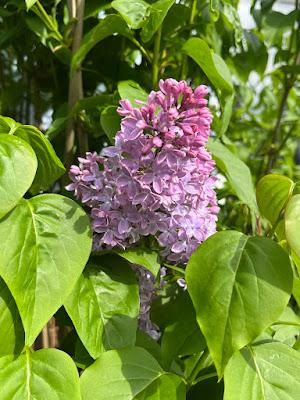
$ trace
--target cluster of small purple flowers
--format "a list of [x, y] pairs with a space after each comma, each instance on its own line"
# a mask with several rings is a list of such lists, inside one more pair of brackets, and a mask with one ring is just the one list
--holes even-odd
[[94, 233], [94, 249], [100, 249], [118, 247], [124, 249], [131, 246], [145, 236], [154, 235], [163, 249], [161, 255], [170, 262], [185, 263], [201, 242], [215, 232], [218, 209], [216, 195], [213, 189], [216, 178], [211, 175], [214, 166], [214, 162], [205, 147], [209, 136], [212, 118], [205, 97], [208, 91], [202, 84], [193, 91], [186, 82], [168, 79], [159, 83], [160, 90], [151, 92], [146, 103], [140, 108], [134, 108], [128, 100], [121, 100], [118, 112], [122, 117], [121, 129], [115, 136], [115, 146], [104, 148], [100, 155], [93, 153], [87, 153], [85, 158], [79, 158], [80, 166], [71, 166], [70, 173], [72, 183], [68, 186], [83, 203], [91, 208], [90, 212]]

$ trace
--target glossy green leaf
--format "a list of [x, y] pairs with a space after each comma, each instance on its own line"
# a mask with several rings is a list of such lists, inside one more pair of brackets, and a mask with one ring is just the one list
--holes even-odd
[[276, 320], [283, 312], [289, 300], [293, 283], [293, 274], [288, 256], [282, 248], [272, 240], [260, 237], [249, 237], [237, 231], [224, 231], [214, 235], [202, 244], [191, 257], [187, 266], [186, 277], [189, 292], [195, 307], [198, 322], [205, 337], [220, 378], [228, 361], [234, 352], [248, 344]]
[[300, 259], [300, 242], [299, 238], [300, 226], [300, 194], [295, 194], [297, 195], [292, 196], [288, 203], [286, 207], [284, 219], [285, 219], [285, 228], [286, 238], [289, 244], [296, 256]]
[[109, 140], [111, 144], [115, 144], [114, 143], [115, 134], [120, 130], [120, 125], [121, 119], [118, 113], [117, 112], [117, 107], [115, 106], [108, 106], [102, 111], [100, 119], [101, 125]]
[[183, 45], [183, 51], [195, 61], [200, 67], [218, 91], [220, 90], [230, 94], [233, 92], [233, 86], [231, 80], [231, 75], [229, 70], [223, 59], [212, 51], [209, 47], [205, 41], [199, 38], [191, 38]]
[[244, 203], [248, 205], [251, 210], [258, 215], [258, 210], [256, 202], [255, 193], [250, 170], [246, 164], [236, 156], [222, 144], [215, 140], [209, 140], [207, 147], [212, 154], [217, 166], [221, 171], [227, 178], [229, 183], [239, 199]]
[[65, 173], [65, 169], [62, 163], [56, 154], [52, 146], [43, 133], [33, 126], [22, 125], [15, 131], [14, 135], [19, 137], [26, 141], [34, 149], [38, 162], [38, 166], [35, 178], [31, 187], [30, 191], [35, 194], [42, 190], [47, 190], [52, 183], [53, 183]]
[[1, 245], [0, 262], [0, 273], [16, 301], [22, 320], [25, 332], [25, 344], [30, 347], [45, 324], [63, 303], [69, 294], [80, 275], [88, 259], [91, 248], [91, 235], [88, 218], [84, 212], [74, 201], [59, 195], [50, 194], [33, 197], [29, 200], [22, 199], [15, 208], [4, 218], [0, 222], [0, 241]]
[[166, 374], [154, 358], [147, 352], [143, 349], [138, 347], [126, 348], [128, 349], [113, 350], [103, 353], [94, 363], [84, 371], [80, 379], [81, 385], [82, 400], [107, 399], [112, 398], [115, 400], [139, 400], [143, 399], [160, 400], [165, 400], [169, 398], [173, 400], [181, 400], [185, 399], [185, 391], [180, 378], [172, 374]]
[[21, 125], [11, 118], [2, 116], [0, 116], [0, 133], [7, 133], [12, 134], [16, 131], [15, 130]]
[[264, 217], [268, 219], [273, 226], [280, 216], [281, 212], [285, 206], [293, 190], [294, 185], [293, 181], [286, 177], [281, 175], [273, 174], [269, 174], [260, 179], [257, 186], [256, 191], [257, 202], [261, 213]]
[[[116, 256], [107, 255], [99, 258], [99, 264], [89, 264], [84, 271], [64, 305], [71, 319], [82, 342], [92, 357], [97, 358], [105, 349], [120, 348], [134, 345], [136, 339], [137, 319], [139, 312], [139, 296], [136, 276], [128, 264], [123, 260]], [[100, 261], [106, 259], [107, 266], [102, 266]]]
[[0, 134], [0, 218], [6, 214], [14, 207], [27, 191], [30, 187], [34, 179], [37, 167], [37, 162], [36, 157], [31, 147], [21, 139], [13, 136], [12, 135]]
[[117, 10], [126, 22], [130, 29], [137, 29], [141, 28], [145, 21], [147, 16], [150, 5], [143, 0], [114, 0], [111, 4], [113, 8]]
[[24, 346], [24, 333], [22, 324], [17, 307], [13, 298], [10, 292], [2, 278], [0, 278], [0, 357], [11, 354], [19, 354]]
[[229, 363], [225, 371], [225, 389], [224, 400], [282, 400], [298, 400], [300, 391], [300, 353], [286, 345], [278, 342], [260, 344], [243, 349], [241, 352], [235, 354]]
[[145, 23], [141, 32], [141, 37], [144, 43], [150, 41], [153, 36], [157, 31], [162, 24], [169, 10], [172, 6], [176, 0], [159, 0], [151, 4], [149, 17], [146, 23]]
[[122, 257], [129, 261], [130, 263], [139, 265], [144, 267], [150, 271], [156, 277], [160, 269], [160, 264], [158, 261], [158, 255], [155, 251], [151, 251], [143, 248], [142, 247], [138, 247], [136, 248], [130, 248], [124, 251], [116, 253], [118, 254]]
[[77, 69], [81, 64], [91, 49], [98, 43], [107, 37], [115, 33], [131, 38], [133, 34], [127, 26], [125, 21], [118, 15], [113, 14], [107, 16], [102, 20], [82, 38], [81, 44], [79, 48], [74, 55], [72, 59], [72, 68]]
[[118, 91], [121, 98], [122, 99], [126, 99], [130, 101], [133, 107], [141, 107], [141, 105], [137, 103], [136, 104], [136, 100], [140, 101], [145, 102], [147, 101], [148, 95], [140, 86], [139, 84], [133, 81], [129, 80], [125, 81], [120, 81], [118, 84]]
[[68, 399], [77, 400], [81, 400], [79, 382], [79, 378], [75, 364], [67, 354], [57, 349], [44, 349], [32, 353], [28, 350], [22, 355], [15, 360], [10, 356], [0, 358], [1, 400], [10, 400], [14, 399], [19, 400], [31, 399], [40, 400], [64, 400]]

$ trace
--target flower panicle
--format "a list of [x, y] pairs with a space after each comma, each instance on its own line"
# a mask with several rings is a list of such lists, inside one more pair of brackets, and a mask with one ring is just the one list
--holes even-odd
[[116, 134], [114, 146], [104, 148], [100, 155], [96, 153], [87, 153], [85, 158], [79, 158], [79, 166], [72, 166], [70, 170], [71, 183], [67, 188], [75, 193], [78, 199], [89, 207], [94, 233], [94, 249], [118, 247], [124, 249], [136, 243], [144, 236], [154, 235], [163, 249], [161, 255], [170, 262], [185, 263], [193, 252], [204, 240], [215, 232], [218, 208], [214, 186], [216, 179], [212, 174], [215, 164], [205, 146], [209, 136], [212, 119], [205, 97], [208, 92], [207, 87], [202, 85], [193, 90], [185, 81], [177, 81], [170, 78], [159, 82], [160, 91], [151, 91], [147, 103], [136, 109], [128, 100], [121, 100], [118, 112], [122, 118], [120, 131]]

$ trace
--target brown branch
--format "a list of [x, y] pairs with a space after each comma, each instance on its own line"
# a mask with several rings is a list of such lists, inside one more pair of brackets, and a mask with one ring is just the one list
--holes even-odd
[[[75, 129], [77, 132], [79, 152], [82, 156], [87, 151], [88, 147], [87, 135], [82, 129], [75, 117], [71, 116], [68, 123], [66, 135], [65, 147], [64, 162], [67, 169], [68, 170], [73, 161], [75, 141]], [[76, 19], [76, 23], [73, 30], [72, 53], [73, 54], [79, 49], [82, 38], [85, 0], [70, 0], [68, 3], [70, 17]], [[68, 108], [70, 113], [77, 101], [83, 98], [83, 93], [82, 74], [81, 67], [74, 71], [70, 65], [70, 79], [69, 83]]]

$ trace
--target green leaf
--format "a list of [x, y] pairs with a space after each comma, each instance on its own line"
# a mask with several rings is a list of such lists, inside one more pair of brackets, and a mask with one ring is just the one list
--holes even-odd
[[145, 102], [147, 101], [148, 95], [140, 86], [139, 84], [131, 80], [126, 80], [128, 81], [120, 81], [118, 84], [118, 91], [121, 98], [122, 99], [126, 99], [130, 101], [133, 107], [141, 107], [141, 105], [137, 103], [136, 104], [136, 100], [140, 101]]
[[2, 278], [0, 278], [0, 357], [10, 354], [19, 354], [24, 346], [24, 333], [21, 320], [19, 314], [17, 307], [13, 298], [10, 292]]
[[34, 150], [38, 160], [38, 166], [35, 178], [31, 187], [30, 191], [35, 194], [43, 190], [47, 190], [51, 184], [52, 184], [65, 173], [65, 169], [62, 163], [56, 154], [52, 146], [43, 133], [33, 126], [22, 125], [15, 131], [14, 135], [19, 137], [26, 141]]
[[157, 31], [162, 24], [169, 10], [172, 6], [176, 0], [159, 0], [150, 5], [150, 15], [146, 23], [145, 23], [141, 32], [141, 37], [144, 43], [150, 41], [153, 36]]
[[23, 399], [48, 400], [64, 400], [68, 399], [77, 400], [81, 400], [80, 393], [79, 379], [76, 367], [71, 358], [65, 353], [56, 349], [44, 349], [32, 353], [28, 350], [22, 355], [15, 360], [10, 356], [0, 358], [1, 400]]
[[117, 112], [117, 107], [115, 106], [109, 106], [104, 109], [101, 114], [100, 118], [100, 122], [103, 129], [109, 139], [110, 143], [114, 145], [114, 139], [116, 134], [120, 129], [121, 118]]
[[190, 316], [185, 313], [180, 320], [171, 325], [167, 326], [163, 334], [161, 342], [163, 365], [168, 371], [173, 361], [178, 356], [185, 356], [202, 352], [206, 347], [206, 342], [198, 326], [195, 315]]
[[36, 0], [25, 0], [26, 5], [27, 9], [27, 11], [38, 1]]
[[291, 248], [298, 258], [300, 259], [300, 243], [299, 239], [300, 225], [300, 194], [295, 194], [297, 195], [292, 196], [288, 203], [286, 207], [285, 214], [285, 228], [286, 238]]
[[183, 51], [195, 61], [200, 67], [215, 87], [218, 90], [226, 92], [228, 94], [233, 94], [233, 86], [231, 80], [231, 74], [227, 66], [222, 58], [216, 54], [214, 54], [205, 41], [199, 38], [191, 38], [183, 45]]
[[0, 133], [7, 133], [12, 134], [16, 131], [15, 130], [21, 125], [11, 118], [2, 116], [0, 116]]
[[235, 354], [229, 363], [225, 371], [225, 387], [224, 400], [272, 400], [276, 399], [293, 400], [298, 400], [300, 391], [300, 353], [286, 345], [281, 343], [274, 342], [261, 344], [244, 349], [240, 352]]
[[143, 0], [114, 0], [111, 4], [114, 9], [118, 11], [131, 29], [138, 29], [142, 27], [145, 21], [148, 14], [149, 7], [150, 7], [148, 3]]
[[22, 199], [14, 209], [4, 218], [0, 222], [0, 241], [1, 245], [0, 262], [0, 273], [16, 301], [22, 320], [25, 332], [25, 344], [30, 347], [45, 324], [63, 303], [71, 291], [82, 271], [86, 263], [90, 253], [92, 241], [88, 217], [84, 212], [74, 201], [56, 194], [35, 196], [29, 200]]
[[[89, 264], [84, 271], [64, 305], [71, 319], [82, 342], [92, 357], [97, 358], [105, 349], [120, 348], [134, 345], [136, 339], [137, 319], [139, 312], [139, 295], [136, 277], [128, 264], [123, 260], [116, 256], [107, 255], [99, 258], [97, 265], [93, 264]], [[106, 259], [107, 266], [103, 266], [100, 261]]]
[[31, 147], [23, 140], [12, 135], [0, 134], [0, 218], [6, 214], [14, 207], [27, 191], [33, 182], [37, 167], [37, 162], [36, 157]]
[[189, 292], [196, 310], [197, 319], [217, 369], [220, 378], [228, 361], [234, 352], [248, 344], [276, 320], [284, 310], [289, 300], [293, 283], [293, 274], [288, 256], [282, 248], [272, 240], [260, 237], [249, 237], [237, 231], [223, 231], [214, 235], [202, 244], [190, 258], [186, 272], [186, 278]]
[[209, 151], [212, 153], [213, 157], [216, 162], [217, 166], [221, 171], [227, 178], [229, 183], [239, 199], [244, 203], [248, 205], [251, 210], [256, 214], [258, 214], [258, 209], [257, 207], [255, 193], [253, 185], [251, 173], [247, 165], [236, 156], [222, 144], [215, 140], [210, 139], [207, 146]]
[[136, 248], [128, 249], [127, 250], [120, 252], [116, 253], [118, 254], [122, 257], [129, 261], [130, 263], [139, 265], [144, 267], [147, 269], [156, 277], [160, 269], [160, 265], [158, 261], [158, 255], [156, 252], [145, 249], [141, 247]]
[[278, 219], [288, 200], [293, 190], [294, 185], [293, 181], [286, 177], [281, 175], [273, 174], [269, 174], [260, 179], [257, 186], [256, 191], [257, 202], [261, 213], [264, 217], [268, 219], [273, 226]]
[[169, 398], [173, 400], [181, 400], [185, 399], [185, 391], [181, 379], [175, 375], [165, 373], [161, 368], [157, 361], [147, 352], [143, 349], [138, 347], [126, 348], [128, 349], [112, 350], [104, 353], [89, 367], [84, 371], [80, 379], [81, 387], [82, 400], [107, 399], [112, 398], [115, 400], [139, 400], [143, 399], [160, 400], [165, 400]]
[[118, 15], [113, 14], [107, 16], [102, 20], [82, 38], [81, 44], [79, 48], [74, 55], [72, 59], [72, 67], [75, 71], [81, 64], [91, 49], [98, 43], [107, 37], [113, 35], [111, 34], [117, 33], [129, 38], [132, 38], [132, 33], [127, 26], [125, 21]]
[[136, 341], [135, 346], [140, 347], [141, 347], [147, 351], [162, 365], [161, 348], [159, 344], [158, 344], [156, 340], [155, 340], [145, 332], [139, 329], [138, 329], [136, 333]]

